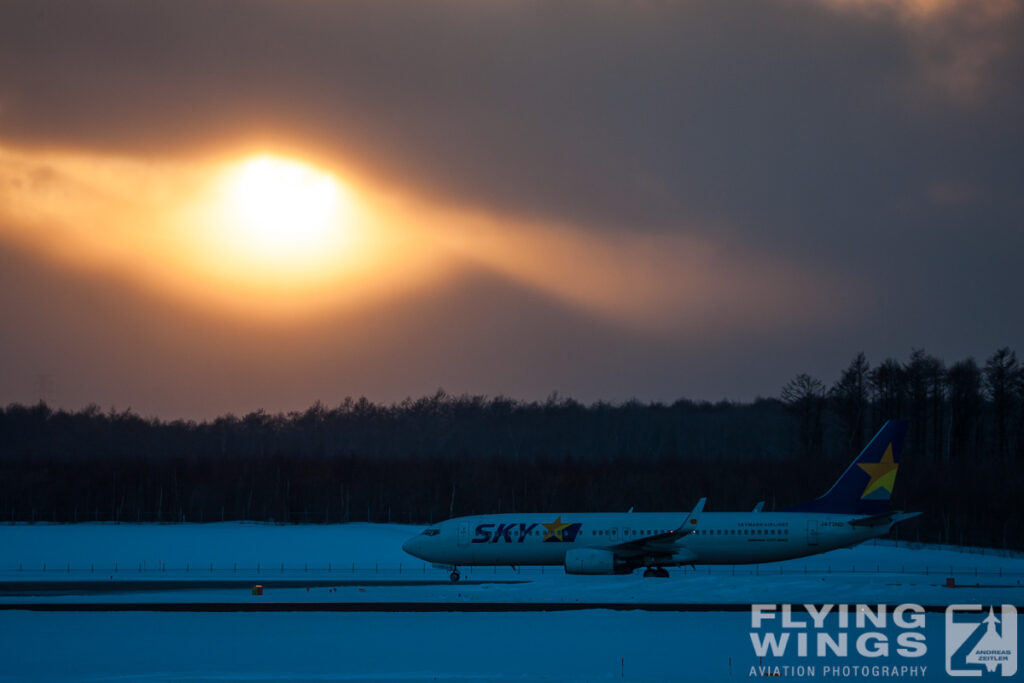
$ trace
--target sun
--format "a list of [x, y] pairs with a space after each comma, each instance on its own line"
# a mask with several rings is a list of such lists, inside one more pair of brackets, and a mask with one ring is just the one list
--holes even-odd
[[263, 262], [267, 265], [294, 266], [319, 259], [338, 242], [343, 226], [344, 195], [340, 184], [332, 174], [300, 161], [268, 155], [249, 157], [227, 170], [224, 186], [224, 220], [234, 246], [243, 256]]

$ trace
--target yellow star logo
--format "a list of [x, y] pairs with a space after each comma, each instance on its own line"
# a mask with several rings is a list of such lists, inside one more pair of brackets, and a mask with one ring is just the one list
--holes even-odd
[[890, 444], [885, 451], [884, 455], [878, 463], [858, 463], [858, 467], [864, 470], [871, 478], [861, 496], [862, 499], [879, 488], [883, 488], [891, 494], [893, 488], [898, 466], [893, 459], [892, 445]]
[[547, 541], [548, 539], [553, 537], [559, 541], [563, 541], [562, 534], [564, 529], [571, 525], [568, 523], [562, 523], [559, 515], [553, 523], [541, 523], [548, 530], [544, 537], [543, 541]]

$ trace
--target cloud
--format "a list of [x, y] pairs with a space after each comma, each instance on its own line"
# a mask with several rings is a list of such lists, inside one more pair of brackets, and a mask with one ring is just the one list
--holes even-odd
[[[980, 3], [951, 3], [910, 23], [906, 11], [854, 11], [881, 3], [792, 3], [519, 3], [407, 2], [388, 0], [372, 3], [145, 3], [7, 4], [0, 36], [1, 134], [9, 141], [175, 153], [250, 137], [272, 137], [328, 151], [376, 175], [458, 204], [597, 227], [685, 230], [692, 220], [729, 217], [748, 240], [770, 229], [776, 242], [798, 200], [816, 222], [833, 216], [842, 196], [855, 194], [876, 205], [921, 186], [934, 164], [935, 129], [987, 126], [1005, 130], [1013, 117], [997, 113], [1006, 97], [1019, 101], [1012, 68], [1020, 63], [1018, 12], [1004, 11], [996, 22], [981, 18]], [[992, 82], [983, 95], [995, 104], [983, 111], [962, 111], [945, 99], [946, 92], [968, 90], [980, 68]], [[954, 156], [965, 151], [956, 140], [946, 140]], [[996, 144], [994, 135], [974, 142]]]
[[[289, 318], [361, 310], [457, 276], [458, 272], [485, 270], [609, 321], [662, 335], [700, 329], [706, 340], [787, 325], [806, 325], [835, 309], [840, 284], [822, 272], [687, 234], [589, 231], [583, 226], [517, 220], [425, 202], [346, 177], [343, 206], [319, 243], [281, 254], [284, 246], [252, 248], [256, 236], [238, 211], [234, 179], [250, 164], [213, 158], [171, 163], [91, 154], [43, 153], [0, 148], [0, 238], [71, 268], [130, 280], [165, 296], [231, 316]], [[295, 232], [282, 225], [284, 240]]]
[[[456, 279], [363, 309], [308, 319], [269, 322], [220, 315], [151, 295], [144, 286], [110, 275], [84, 275], [0, 246], [0, 315], [19, 324], [0, 336], [0, 402], [33, 402], [41, 395], [52, 405], [76, 408], [92, 403], [168, 418], [205, 418], [228, 412], [299, 410], [318, 399], [332, 406], [351, 394], [388, 402], [431, 393], [441, 386], [450, 392], [542, 399], [554, 390], [582, 401], [641, 399], [671, 401], [682, 396], [747, 397], [751, 384], [776, 388], [786, 379], [790, 369], [763, 364], [760, 354], [737, 353], [744, 341], [733, 336], [709, 346], [698, 329], [685, 338], [657, 335], [614, 323], [486, 270], [465, 269]], [[759, 335], [760, 348], [793, 362], [785, 331], [769, 330]]]
[[[770, 344], [774, 360], [832, 368], [862, 348], [888, 354], [919, 345], [950, 354], [982, 353], [1024, 335], [1024, 322], [1006, 314], [1024, 281], [1013, 259], [1024, 247], [1020, 168], [1024, 15], [1019, 2], [852, 0], [732, 2], [489, 2], [380, 0], [376, 2], [33, 2], [6, 2], [0, 10], [0, 145], [36, 159], [52, 154], [128, 160], [129, 196], [148, 186], [146, 168], [187, 167], [252, 149], [273, 149], [344, 170], [405, 218], [416, 207], [429, 242], [413, 240], [408, 263], [425, 258], [437, 265], [428, 295], [481, 278], [495, 297], [512, 297], [521, 316], [532, 305], [617, 340], [615, 359], [625, 359], [626, 338], [660, 361], [672, 363], [668, 348], [684, 348], [702, 363], [717, 352], [750, 358], [758, 344]], [[35, 193], [68, 191], [66, 167], [44, 164], [20, 179]], [[4, 226], [7, 241], [41, 246], [39, 215], [23, 215]], [[553, 349], [524, 330], [517, 343]], [[119, 264], [131, 262], [131, 250], [108, 256]], [[116, 268], [102, 275], [145, 281]], [[451, 314], [444, 321], [484, 330]], [[749, 376], [775, 376], [748, 365]], [[136, 244], [130, 236], [103, 247]], [[102, 235], [125, 234], [109, 224]], [[84, 227], [62, 220], [70, 233]]]

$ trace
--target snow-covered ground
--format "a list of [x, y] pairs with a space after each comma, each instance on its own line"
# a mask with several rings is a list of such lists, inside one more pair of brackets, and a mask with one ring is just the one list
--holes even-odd
[[409, 537], [421, 531], [422, 527], [384, 524], [286, 525], [229, 522], [206, 524], [16, 524], [0, 525], [0, 581], [15, 571], [43, 576], [54, 580], [61, 571], [89, 572], [90, 568], [110, 572], [116, 567], [119, 573], [148, 573], [165, 570], [172, 573], [203, 570], [221, 572], [237, 569], [243, 571], [279, 569], [283, 562], [288, 570], [308, 567], [318, 570], [351, 568], [353, 564], [371, 571], [377, 565], [397, 570], [399, 566], [423, 568], [423, 562], [404, 553], [400, 545]]
[[[670, 579], [645, 579], [640, 576], [568, 576], [560, 569], [477, 568], [463, 572], [468, 583], [448, 584], [447, 574], [403, 553], [401, 543], [421, 528], [396, 525], [285, 526], [227, 523], [202, 525], [0, 525], [0, 603], [143, 602], [314, 602], [713, 603], [915, 603], [934, 606], [961, 603], [1024, 605], [1024, 556], [879, 542], [794, 561], [760, 566], [720, 566], [673, 570]], [[663, 612], [593, 609], [565, 612], [302, 612], [242, 613], [95, 612], [0, 610], [0, 680], [341, 680], [726, 680], [751, 677], [751, 666], [815, 665], [814, 679], [879, 676], [877, 669], [829, 672], [824, 666], [913, 666], [926, 679], [944, 678], [944, 613], [931, 611], [924, 620], [928, 650], [918, 658], [856, 656], [852, 640], [848, 657], [757, 656], [752, 645], [750, 609], [728, 612]], [[37, 595], [4, 589], [30, 581], [92, 587]], [[220, 581], [223, 585], [166, 589], [152, 581]], [[250, 595], [249, 581], [268, 585], [263, 597]], [[149, 581], [144, 590], [124, 591], [131, 581]], [[977, 587], [946, 588], [948, 577]], [[895, 644], [894, 624], [880, 629]], [[292, 581], [295, 587], [275, 588], [274, 580]]]
[[[971, 601], [1024, 603], [1024, 556], [993, 551], [964, 552], [955, 548], [917, 548], [884, 540], [787, 562], [748, 566], [719, 566], [673, 569], [671, 579], [645, 579], [637, 572], [628, 576], [567, 576], [560, 567], [533, 568], [481, 567], [464, 569], [465, 584], [447, 584], [447, 573], [402, 552], [401, 543], [421, 529], [413, 526], [361, 524], [335, 525], [278, 525], [239, 523], [169, 525], [109, 524], [47, 525], [0, 525], [0, 590], [4, 581], [90, 581], [119, 583], [139, 580], [299, 582], [297, 588], [267, 588], [263, 601], [612, 602], [737, 603], [768, 602], [915, 602], [934, 605]], [[52, 596], [44, 599], [81, 602], [256, 601], [246, 588], [206, 587], [200, 590], [129, 592]], [[0, 601], [39, 601], [42, 597], [6, 597]], [[944, 586], [948, 577], [955, 578], [957, 589]], [[324, 581], [339, 581], [338, 587], [322, 586]], [[350, 585], [385, 581], [384, 585]]]
[[[916, 680], [943, 680], [942, 614], [929, 614], [924, 628], [928, 649], [922, 657], [910, 659], [893, 656], [870, 660], [861, 657], [837, 658], [757, 657], [751, 645], [749, 613], [612, 612], [604, 609], [573, 612], [484, 613], [230, 613], [224, 614], [0, 612], [0, 680], [158, 680], [223, 681], [227, 680], [544, 681], [726, 681], [753, 679], [750, 668], [814, 664], [816, 671], [810, 680], [843, 680], [841, 673], [827, 674], [823, 666], [889, 665], [918, 667]], [[854, 674], [864, 679], [863, 669]]]

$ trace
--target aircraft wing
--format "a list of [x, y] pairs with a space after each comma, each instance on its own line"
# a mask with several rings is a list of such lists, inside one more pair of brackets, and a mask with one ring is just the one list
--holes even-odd
[[638, 555], [656, 553], [674, 552], [676, 542], [693, 532], [689, 530], [682, 531], [672, 530], [667, 532], [634, 539], [608, 547], [608, 549], [614, 550], [617, 554], [630, 555]]
[[701, 498], [693, 509], [678, 528], [670, 531], [630, 540], [608, 547], [620, 555], [634, 555], [672, 553], [677, 550], [676, 543], [690, 534], [694, 533], [694, 529], [688, 525], [691, 519], [695, 520], [697, 515], [701, 514], [707, 498]]

